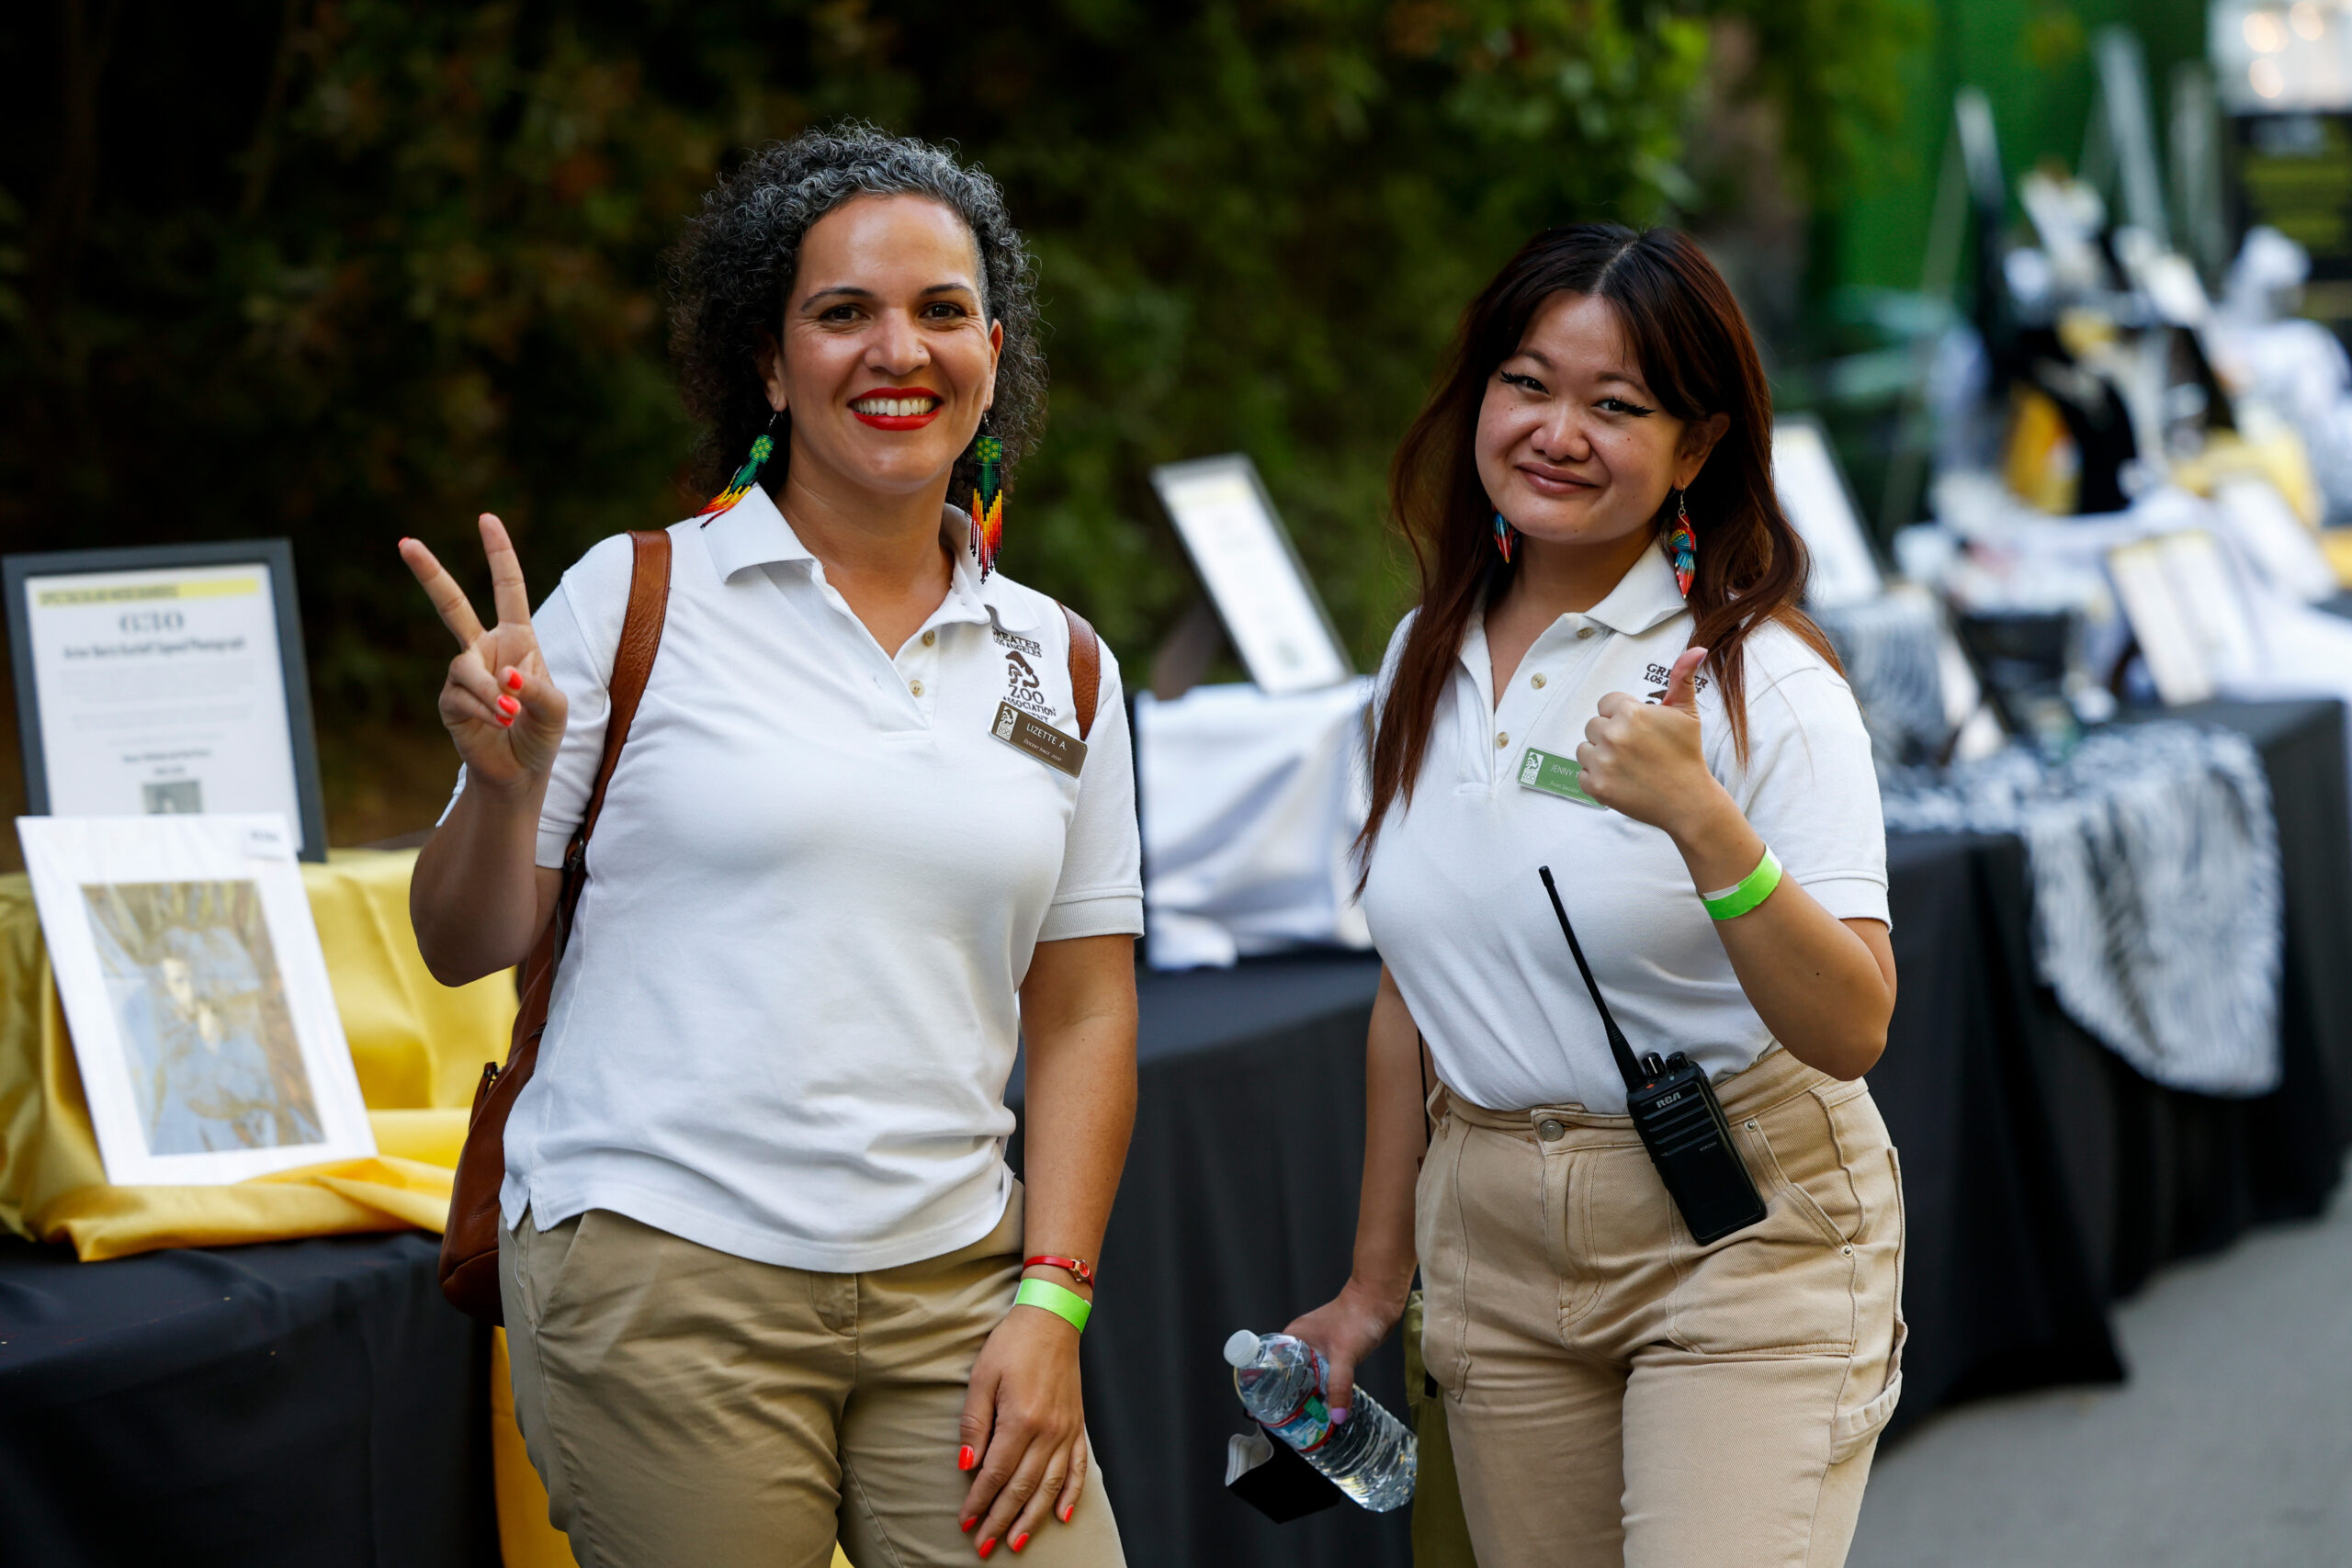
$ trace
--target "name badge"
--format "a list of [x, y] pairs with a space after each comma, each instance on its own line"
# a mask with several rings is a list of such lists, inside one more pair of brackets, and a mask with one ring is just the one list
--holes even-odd
[[992, 732], [998, 739], [1074, 778], [1080, 775], [1087, 750], [1086, 744], [1007, 702], [1001, 701]]
[[1557, 795], [1591, 808], [1608, 809], [1583, 791], [1579, 783], [1581, 765], [1576, 760], [1530, 748], [1525, 753], [1519, 775], [1519, 783], [1523, 787]]

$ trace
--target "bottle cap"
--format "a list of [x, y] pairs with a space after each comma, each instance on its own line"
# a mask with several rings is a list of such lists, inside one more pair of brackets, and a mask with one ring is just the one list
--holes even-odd
[[1239, 1330], [1230, 1337], [1224, 1347], [1224, 1358], [1230, 1366], [1238, 1370], [1255, 1364], [1261, 1354], [1262, 1342], [1258, 1335], [1247, 1330]]

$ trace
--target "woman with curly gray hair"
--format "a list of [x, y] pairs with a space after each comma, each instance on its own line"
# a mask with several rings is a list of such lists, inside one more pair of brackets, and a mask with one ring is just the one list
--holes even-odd
[[[498, 519], [481, 518], [498, 614], [485, 630], [451, 578], [415, 540], [401, 549], [459, 643], [439, 705], [464, 762], [453, 804], [417, 863], [412, 913], [427, 964], [452, 985], [519, 963], [573, 897], [539, 1049], [505, 1120], [498, 1273], [520, 1422], [558, 1524], [587, 1567], [827, 1563], [837, 1538], [857, 1563], [942, 1564], [995, 1551], [1093, 1568], [1124, 1561], [1084, 1430], [1077, 1347], [1132, 1121], [1140, 882], [1130, 759], [1115, 662], [1074, 614], [992, 571], [1003, 479], [1035, 439], [1044, 388], [1030, 263], [992, 179], [938, 149], [854, 124], [764, 148], [711, 192], [673, 257], [680, 382], [718, 497], [664, 534], [605, 540], [573, 567], [535, 615]], [[1019, 1042], [1026, 1046], [1026, 1188], [1005, 1168], [1006, 1085]]]

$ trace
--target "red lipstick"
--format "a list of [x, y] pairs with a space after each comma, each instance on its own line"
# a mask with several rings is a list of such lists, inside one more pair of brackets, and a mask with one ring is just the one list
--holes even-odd
[[[936, 418], [945, 400], [934, 391], [922, 388], [878, 388], [858, 394], [850, 400], [851, 412], [861, 423], [874, 428], [895, 431], [909, 431], [923, 428]], [[922, 412], [865, 412], [857, 406], [876, 400], [895, 401], [899, 404], [928, 404]]]

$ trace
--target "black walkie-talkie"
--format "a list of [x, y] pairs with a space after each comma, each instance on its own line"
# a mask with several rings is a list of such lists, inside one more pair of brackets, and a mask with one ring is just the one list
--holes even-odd
[[1765, 1219], [1767, 1209], [1732, 1140], [1729, 1125], [1706, 1072], [1678, 1050], [1662, 1060], [1652, 1051], [1637, 1062], [1594, 980], [1547, 865], [1538, 870], [1577, 967], [1601, 1021], [1611, 1051], [1626, 1086], [1629, 1111], [1642, 1142], [1696, 1242], [1703, 1247]]

